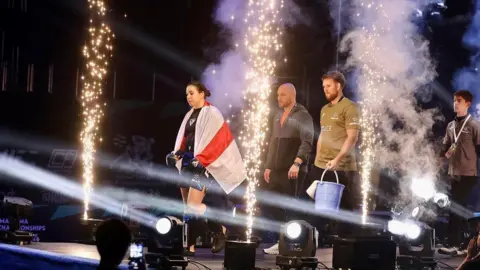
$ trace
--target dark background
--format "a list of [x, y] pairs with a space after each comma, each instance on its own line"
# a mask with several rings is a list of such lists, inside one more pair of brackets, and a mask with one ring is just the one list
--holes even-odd
[[[112, 0], [108, 2], [110, 24], [116, 36], [112, 62], [105, 87], [104, 99], [108, 105], [102, 127], [103, 142], [99, 150], [114, 157], [162, 165], [166, 153], [172, 150], [179, 124], [187, 109], [183, 88], [191, 79], [198, 79], [208, 64], [219, 60], [220, 54], [228, 48], [222, 29], [211, 20], [216, 0], [183, 0], [169, 1], [147, 0]], [[81, 122], [78, 98], [81, 88], [80, 80], [83, 64], [81, 49], [85, 42], [88, 12], [85, 0], [0, 0], [0, 150], [74, 179], [78, 179], [80, 163], [76, 159], [60, 168], [50, 166], [52, 156], [78, 150]], [[335, 67], [337, 36], [326, 0], [296, 0], [298, 5], [311, 21], [308, 25], [299, 24], [287, 29], [284, 42], [285, 53], [288, 57], [288, 65], [281, 65], [278, 72], [279, 83], [290, 81], [296, 85], [300, 102], [306, 106], [318, 124], [320, 108], [326, 103], [321, 85], [321, 74]], [[424, 28], [424, 34], [430, 41], [431, 53], [437, 61], [438, 83], [449, 92], [453, 92], [451, 82], [454, 71], [469, 64], [469, 53], [462, 45], [462, 37], [471, 20], [472, 1], [446, 0], [447, 9], [440, 18], [430, 18]], [[60, 224], [54, 216], [61, 210], [65, 222], [76, 223], [82, 210], [75, 202], [62, 196], [8, 182], [2, 182], [0, 191], [12, 195], [24, 196], [43, 208], [41, 217], [36, 216], [36, 222], [55, 228]], [[101, 171], [98, 183], [131, 187], [149, 180], [140, 175], [115, 173], [107, 169]], [[435, 94], [427, 106], [441, 107], [447, 121], [453, 118], [450, 102]], [[176, 194], [173, 187], [154, 184], [137, 187], [151, 193]], [[44, 233], [48, 240], [63, 239], [56, 233]], [[434, 130], [439, 135], [444, 131], [445, 123], [439, 123]], [[132, 151], [141, 157], [136, 160]], [[340, 61], [346, 56], [340, 55]]]

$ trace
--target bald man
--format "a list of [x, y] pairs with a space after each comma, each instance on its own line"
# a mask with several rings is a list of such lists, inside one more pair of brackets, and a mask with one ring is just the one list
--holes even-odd
[[[313, 120], [306, 108], [296, 102], [296, 91], [294, 86], [288, 83], [280, 86], [277, 91], [278, 104], [281, 110], [275, 115], [267, 156], [266, 168], [264, 172], [264, 177], [269, 191], [292, 198], [297, 196], [307, 172], [307, 161], [312, 148], [314, 133]], [[281, 206], [268, 211], [274, 218], [281, 223], [286, 222], [289, 216], [285, 208]], [[270, 248], [263, 250], [268, 254], [278, 254], [278, 243]]]

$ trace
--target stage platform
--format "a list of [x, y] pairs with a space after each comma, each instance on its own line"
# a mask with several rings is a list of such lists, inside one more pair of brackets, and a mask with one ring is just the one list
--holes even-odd
[[[8, 270], [47, 269], [51, 270], [58, 269], [95, 269], [98, 263], [99, 257], [95, 246], [75, 243], [33, 243], [30, 245], [20, 246], [0, 244], [0, 270]], [[223, 254], [213, 254], [207, 249], [198, 249], [195, 257], [190, 259], [199, 262], [211, 269], [223, 269]], [[274, 269], [278, 269], [275, 265], [275, 256], [263, 254], [262, 249], [269, 245], [262, 244], [257, 250], [257, 259], [256, 266], [261, 268]], [[439, 264], [438, 269], [455, 269], [461, 262], [464, 258], [454, 258], [438, 255], [437, 259], [444, 264]], [[317, 258], [329, 268], [332, 266], [332, 249], [318, 249], [316, 254]], [[190, 263], [187, 269], [202, 269], [202, 267]], [[127, 260], [124, 260], [121, 269], [127, 269]], [[322, 269], [321, 264], [318, 268]]]

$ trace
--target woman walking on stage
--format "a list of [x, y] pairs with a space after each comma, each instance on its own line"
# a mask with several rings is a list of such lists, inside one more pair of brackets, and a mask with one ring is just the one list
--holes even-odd
[[[168, 165], [177, 167], [181, 175], [185, 177], [180, 186], [182, 198], [185, 205], [185, 216], [188, 226], [188, 255], [194, 255], [195, 240], [205, 232], [205, 226], [202, 218], [209, 209], [203, 201], [208, 188], [213, 181], [217, 181], [225, 193], [229, 194], [246, 179], [244, 164], [237, 145], [228, 126], [219, 110], [207, 102], [206, 98], [211, 95], [209, 90], [200, 82], [193, 82], [187, 85], [186, 92], [187, 101], [191, 108], [184, 118], [177, 136], [174, 150], [167, 158]], [[218, 231], [213, 241], [212, 252], [216, 253], [221, 251], [225, 244], [225, 227], [218, 225]]]

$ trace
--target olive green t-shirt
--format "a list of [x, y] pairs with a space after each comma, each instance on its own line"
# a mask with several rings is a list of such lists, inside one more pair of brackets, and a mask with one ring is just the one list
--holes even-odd
[[[347, 138], [347, 129], [360, 129], [359, 115], [359, 111], [356, 104], [352, 101], [344, 97], [338, 103], [334, 104], [329, 103], [322, 108], [320, 116], [321, 134], [321, 144], [317, 152], [315, 160], [315, 166], [325, 169], [328, 162], [334, 159], [339, 154], [342, 147]], [[340, 162], [337, 169], [339, 171], [357, 171], [357, 166], [355, 153], [353, 150], [345, 156]]]

